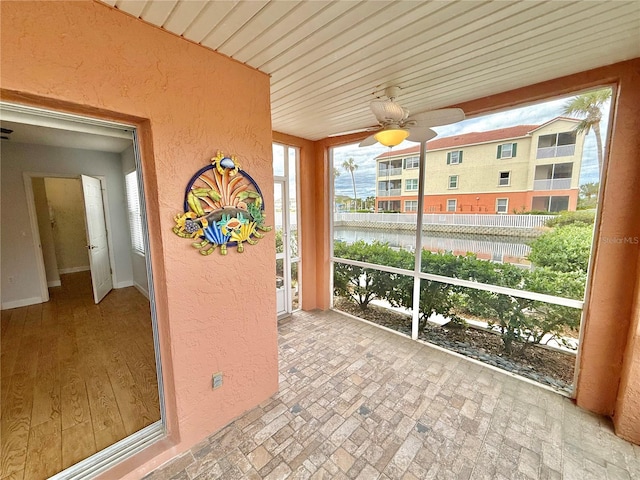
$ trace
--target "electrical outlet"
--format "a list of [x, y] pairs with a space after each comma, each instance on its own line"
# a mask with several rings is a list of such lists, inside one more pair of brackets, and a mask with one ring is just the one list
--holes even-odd
[[212, 375], [212, 389], [216, 389], [222, 386], [223, 382], [223, 376], [222, 372], [219, 372]]

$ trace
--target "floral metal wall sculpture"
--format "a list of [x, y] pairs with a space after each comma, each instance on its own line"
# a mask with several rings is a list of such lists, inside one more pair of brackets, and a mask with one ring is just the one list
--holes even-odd
[[235, 156], [225, 156], [222, 152], [218, 152], [209, 165], [199, 170], [191, 179], [185, 191], [184, 213], [176, 215], [173, 231], [177, 236], [197, 240], [192, 244], [203, 255], [209, 255], [219, 246], [221, 255], [226, 255], [229, 247], [236, 247], [241, 254], [244, 250], [244, 243], [255, 245], [263, 236], [262, 232], [270, 231], [272, 227], [265, 226], [264, 205], [262, 194], [257, 184], [240, 166]]

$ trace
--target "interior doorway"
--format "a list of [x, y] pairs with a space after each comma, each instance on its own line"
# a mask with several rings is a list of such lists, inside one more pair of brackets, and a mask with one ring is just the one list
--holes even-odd
[[60, 275], [85, 271], [90, 271], [89, 280], [92, 286], [95, 304], [99, 303], [113, 288], [112, 246], [108, 234], [107, 223], [108, 213], [105, 209], [107, 203], [103, 197], [107, 190], [104, 179], [84, 175], [76, 176], [51, 176], [51, 174], [40, 174], [24, 173], [27, 203], [29, 202], [34, 244], [42, 257], [44, 268], [40, 270], [40, 281], [44, 288], [60, 287]]
[[299, 238], [298, 229], [299, 221], [297, 204], [298, 194], [298, 187], [297, 176], [299, 157], [299, 148], [274, 143], [273, 148], [274, 178], [274, 215], [276, 246], [276, 290], [277, 312], [278, 318], [288, 316], [294, 311], [300, 308], [301, 289], [300, 274], [301, 259], [299, 253]]
[[[2, 146], [2, 219], [14, 228], [3, 229], [0, 250], [2, 261], [2, 459], [0, 476], [32, 478], [89, 478], [165, 436], [161, 374], [145, 207], [135, 127], [5, 103], [1, 103], [0, 115], [3, 131], [10, 131]], [[131, 196], [137, 198], [137, 227], [132, 227]], [[53, 197], [62, 197], [62, 203], [51, 202]], [[135, 183], [125, 178], [133, 173]], [[56, 249], [55, 236], [62, 242]]]

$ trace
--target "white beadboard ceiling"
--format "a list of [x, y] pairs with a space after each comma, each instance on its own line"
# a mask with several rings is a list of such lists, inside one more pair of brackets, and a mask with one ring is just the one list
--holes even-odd
[[403, 88], [397, 101], [414, 113], [458, 103], [640, 56], [640, 1], [559, 1], [442, 1], [381, 0], [291, 1], [241, 0], [237, 1], [159, 0], [101, 0], [108, 5], [251, 66], [271, 76], [272, 121], [274, 130], [312, 140], [318, 140], [339, 132], [356, 130], [376, 124], [367, 104], [387, 86], [397, 85]]

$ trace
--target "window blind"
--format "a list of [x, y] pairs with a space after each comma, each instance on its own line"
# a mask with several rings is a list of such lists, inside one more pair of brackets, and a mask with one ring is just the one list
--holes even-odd
[[125, 176], [125, 182], [127, 202], [131, 241], [133, 250], [144, 255], [145, 251], [143, 238], [141, 214], [138, 187], [138, 181], [136, 172], [134, 171]]

